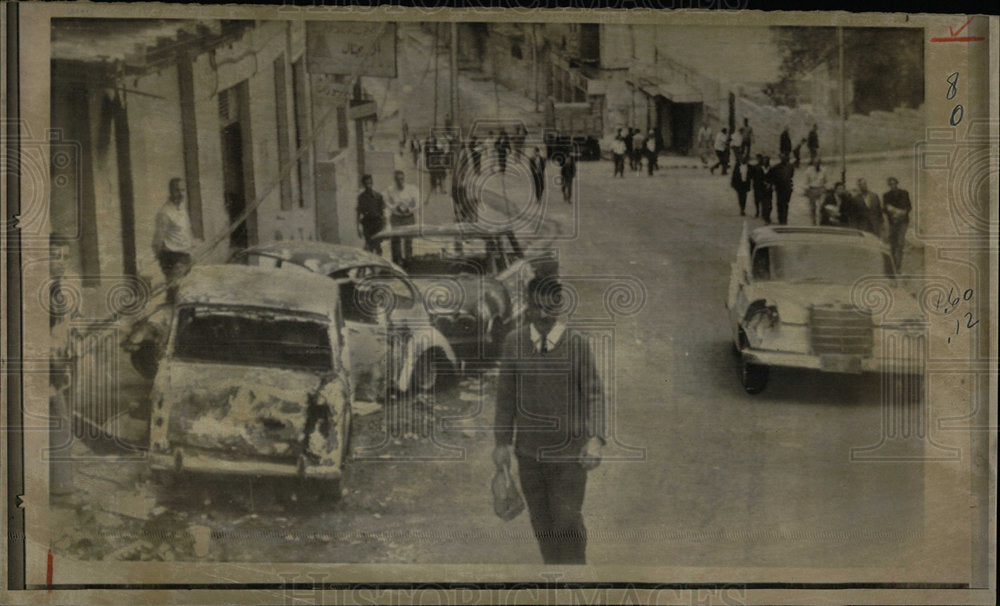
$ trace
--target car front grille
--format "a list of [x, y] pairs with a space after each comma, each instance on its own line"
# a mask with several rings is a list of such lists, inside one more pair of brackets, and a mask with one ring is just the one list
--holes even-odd
[[809, 325], [812, 351], [814, 355], [851, 355], [870, 356], [873, 348], [873, 321], [870, 313], [860, 311], [853, 307], [814, 307], [810, 307]]

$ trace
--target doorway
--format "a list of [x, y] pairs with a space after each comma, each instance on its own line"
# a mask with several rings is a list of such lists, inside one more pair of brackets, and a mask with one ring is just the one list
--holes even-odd
[[248, 212], [248, 208], [255, 198], [253, 181], [252, 142], [248, 113], [248, 87], [245, 81], [219, 93], [219, 111], [221, 131], [220, 137], [221, 141], [224, 203], [228, 221], [231, 227], [229, 241], [231, 249], [238, 250], [257, 243], [256, 216], [255, 209]]
[[702, 103], [676, 103], [663, 96], [656, 96], [656, 132], [664, 149], [683, 155], [688, 155], [694, 148], [695, 128], [702, 109]]

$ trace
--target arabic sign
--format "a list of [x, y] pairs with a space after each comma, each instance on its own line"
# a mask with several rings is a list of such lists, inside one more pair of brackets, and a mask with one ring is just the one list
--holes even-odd
[[396, 25], [373, 22], [347, 22], [315, 21], [307, 23], [307, 41], [306, 64], [308, 72], [312, 74], [331, 74], [358, 75], [381, 77], [396, 77]]

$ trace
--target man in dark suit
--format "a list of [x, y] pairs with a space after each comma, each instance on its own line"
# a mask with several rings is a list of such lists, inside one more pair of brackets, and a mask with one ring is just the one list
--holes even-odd
[[843, 183], [838, 181], [834, 186], [833, 190], [827, 192], [820, 207], [820, 216], [819, 225], [824, 226], [846, 226], [849, 224], [848, 217], [851, 212], [851, 205], [850, 198]]
[[777, 203], [778, 223], [781, 225], [787, 225], [789, 205], [793, 189], [794, 166], [790, 163], [787, 154], [782, 154], [779, 163], [770, 170], [769, 176], [769, 180], [773, 187]]
[[792, 152], [792, 144], [789, 132], [789, 127], [785, 125], [780, 135], [779, 142], [779, 155], [790, 155]]
[[741, 216], [745, 216], [745, 210], [747, 195], [751, 187], [750, 180], [750, 168], [748, 163], [741, 163], [739, 157], [737, 157], [735, 167], [734, 165], [731, 180], [731, 186], [736, 192]]
[[898, 187], [898, 179], [891, 176], [888, 180], [889, 190], [883, 196], [883, 205], [888, 223], [888, 242], [891, 248], [894, 264], [897, 271], [901, 269], [902, 258], [904, 249], [906, 232], [908, 226], [910, 213], [912, 209], [912, 204], [908, 192]]
[[884, 215], [882, 206], [878, 196], [868, 188], [866, 180], [862, 178], [857, 181], [858, 188], [852, 197], [852, 211], [849, 216], [851, 226], [857, 229], [867, 231], [881, 238], [883, 231]]
[[541, 202], [544, 190], [545, 180], [544, 174], [546, 162], [544, 157], [540, 153], [540, 149], [535, 146], [533, 154], [529, 159], [529, 165], [534, 187], [535, 199], [537, 202]]
[[385, 205], [383, 196], [373, 189], [373, 178], [369, 173], [362, 177], [363, 191], [358, 195], [356, 211], [358, 235], [365, 241], [365, 250], [381, 255], [381, 242], [373, 242], [373, 237], [385, 228]]
[[576, 174], [576, 162], [574, 152], [570, 148], [563, 157], [560, 169], [561, 185], [562, 194], [566, 203], [572, 203], [572, 196], [573, 184]]
[[588, 472], [599, 465], [604, 442], [604, 404], [594, 355], [585, 336], [569, 328], [560, 310], [563, 300], [561, 286], [554, 276], [532, 278], [528, 286], [529, 309], [524, 325], [510, 332], [504, 342], [497, 392], [494, 433], [496, 445], [492, 457], [498, 468], [510, 468], [511, 454], [516, 454], [520, 483], [528, 508], [532, 527], [545, 564], [585, 564], [586, 534], [582, 511]]
[[497, 157], [498, 165], [500, 172], [502, 173], [506, 171], [506, 166], [508, 153], [511, 151], [511, 145], [509, 137], [504, 128], [501, 128], [498, 136], [494, 145]]
[[772, 197], [773, 193], [772, 185], [769, 178], [770, 166], [768, 157], [757, 154], [757, 164], [753, 166], [750, 175], [751, 183], [754, 194], [755, 205], [757, 208], [757, 212], [756, 216], [763, 218], [766, 224], [770, 225], [771, 221]]

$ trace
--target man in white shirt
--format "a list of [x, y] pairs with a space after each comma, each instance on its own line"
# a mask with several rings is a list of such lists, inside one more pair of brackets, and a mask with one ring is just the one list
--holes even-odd
[[723, 175], [728, 174], [729, 162], [729, 150], [728, 143], [729, 137], [726, 128], [722, 128], [715, 138], [714, 149], [718, 159], [717, 163], [710, 167], [710, 172], [714, 174], [715, 169], [721, 166]]
[[[401, 170], [395, 170], [394, 175], [394, 185], [388, 188], [384, 194], [385, 203], [388, 210], [390, 226], [395, 227], [416, 224], [416, 215], [419, 209], [420, 201], [419, 192], [415, 186], [405, 182], [405, 173]], [[402, 238], [404, 247], [401, 251], [400, 242], [401, 238], [393, 238], [391, 244], [393, 260], [397, 263], [410, 258], [412, 254], [412, 238]]]
[[820, 220], [818, 212], [819, 208], [819, 200], [825, 195], [827, 178], [825, 171], [822, 167], [819, 159], [817, 158], [812, 170], [807, 170], [805, 174], [806, 178], [806, 189], [805, 194], [809, 201], [810, 215], [814, 225], [818, 225]]
[[613, 177], [624, 177], [624, 162], [625, 154], [627, 150], [625, 142], [621, 134], [619, 134], [615, 139], [612, 145], [612, 150], [614, 170]]
[[703, 164], [707, 165], [708, 161], [708, 157], [711, 151], [712, 145], [712, 130], [707, 121], [706, 120], [698, 132], [698, 145], [700, 158]]
[[184, 180], [174, 177], [169, 182], [169, 198], [158, 211], [155, 220], [155, 229], [152, 245], [153, 250], [167, 283], [166, 299], [168, 303], [173, 303], [176, 298], [177, 287], [176, 282], [189, 272], [192, 262], [193, 236], [187, 209], [184, 203], [185, 195]]

